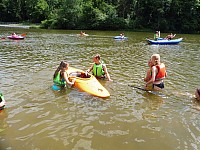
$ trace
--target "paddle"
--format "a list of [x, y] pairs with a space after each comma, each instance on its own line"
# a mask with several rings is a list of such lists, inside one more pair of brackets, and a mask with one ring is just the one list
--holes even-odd
[[167, 98], [166, 95], [163, 94], [159, 92], [155, 91], [145, 90], [147, 89], [142, 88], [132, 85], [127, 85], [129, 86], [140, 90], [145, 91], [149, 93], [154, 94], [160, 96], [164, 98]]
[[133, 85], [128, 85], [128, 86], [138, 89], [145, 91], [149, 91], [148, 92], [150, 91], [143, 88], [138, 87]]
[[25, 37], [26, 35], [27, 34], [22, 34], [20, 35]]

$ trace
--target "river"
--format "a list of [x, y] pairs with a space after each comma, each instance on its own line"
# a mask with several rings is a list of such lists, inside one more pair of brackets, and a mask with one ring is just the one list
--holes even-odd
[[[82, 149], [87, 150], [108, 150], [112, 149], [117, 150], [147, 150], [154, 150], [158, 149], [167, 150], [196, 150], [200, 149], [200, 111], [193, 108], [197, 106], [200, 107], [200, 103], [195, 101], [192, 95], [197, 87], [200, 87], [199, 67], [200, 53], [200, 35], [177, 34], [176, 37], [183, 37], [183, 41], [178, 45], [147, 45], [146, 38], [153, 38], [153, 33], [143, 32], [132, 32], [124, 31], [125, 35], [129, 39], [124, 41], [117, 41], [112, 38], [120, 33], [120, 31], [84, 31], [90, 36], [86, 37], [78, 37], [80, 31], [72, 30], [55, 30], [0, 28], [1, 37], [5, 37], [14, 32], [18, 34], [27, 34], [24, 40], [16, 41], [7, 39], [1, 39], [0, 44], [0, 89], [3, 93], [7, 103], [5, 109], [0, 112], [0, 149], [15, 150], [65, 150], [63, 149], [76, 150]], [[80, 91], [75, 88], [67, 88], [57, 93], [51, 89], [52, 83], [52, 77], [61, 60], [66, 60], [73, 67], [84, 70], [88, 69], [92, 63], [92, 56], [98, 53], [106, 64], [113, 83], [105, 80], [100, 80], [103, 86], [110, 92], [111, 96], [106, 99], [95, 97]], [[130, 84], [140, 87], [144, 86], [143, 79], [148, 68], [147, 63], [153, 53], [157, 53], [161, 55], [161, 61], [164, 62], [167, 68], [168, 76], [165, 80], [165, 89], [160, 93], [150, 93], [127, 86]], [[167, 36], [167, 33], [161, 33], [161, 37]]]

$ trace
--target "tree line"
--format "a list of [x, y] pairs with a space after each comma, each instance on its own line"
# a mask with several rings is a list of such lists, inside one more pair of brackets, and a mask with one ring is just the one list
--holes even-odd
[[0, 22], [18, 22], [41, 23], [42, 28], [61, 29], [79, 29], [83, 30], [88, 29], [97, 30], [160, 30], [163, 32], [175, 31], [181, 33], [200, 33], [200, 4], [199, 0], [0, 0]]

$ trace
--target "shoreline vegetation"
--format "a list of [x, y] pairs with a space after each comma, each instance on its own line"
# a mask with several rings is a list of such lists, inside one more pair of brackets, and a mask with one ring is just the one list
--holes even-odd
[[[31, 23], [27, 22], [23, 23], [17, 22], [0, 22], [0, 28], [15, 28], [30, 29], [48, 29], [57, 30], [53, 28], [45, 28], [41, 25], [43, 24], [37, 23]], [[124, 29], [114, 30], [117, 31], [126, 31], [141, 32], [152, 32], [154, 33], [155, 31], [151, 29], [145, 28], [141, 29]], [[195, 33], [192, 34], [200, 34], [199, 32]], [[76, 29], [79, 30], [85, 30], [83, 29]], [[59, 29], [62, 30], [67, 30], [65, 29]], [[167, 31], [170, 32], [174, 32], [172, 31]], [[94, 28], [93, 30], [95, 30]]]
[[39, 24], [26, 23], [12, 22], [0, 22], [0, 27], [11, 28], [17, 28], [32, 29], [40, 29], [41, 27], [41, 25]]
[[[32, 29], [44, 29], [46, 28], [42, 27], [42, 25], [38, 23], [37, 24], [31, 23], [25, 22], [27, 23], [12, 22], [0, 22], [0, 28], [4, 28], [2, 27], [9, 28], [17, 28]], [[141, 32], [155, 32], [150, 29], [136, 29], [134, 30], [126, 29], [126, 31], [130, 31]], [[125, 31], [123, 29], [119, 30], [121, 29], [117, 30], [118, 31], [123, 31], [121, 30]], [[54, 30], [54, 28], [48, 28], [46, 29], [50, 29]], [[82, 30], [84, 29], [79, 29]], [[63, 30], [65, 30], [64, 28]]]
[[199, 16], [200, 8], [200, 4], [199, 0], [190, 1], [186, 0], [162, 0], [164, 1], [156, 0], [147, 0], [143, 1], [133, 0], [132, 1], [126, 0], [114, 0], [110, 1], [106, 0], [86, 0], [88, 1], [80, 0], [32, 0], [24, 1], [2, 0], [0, 7], [1, 8], [0, 15], [0, 22], [9, 22], [30, 23], [26, 28], [36, 28], [39, 26], [32, 26], [31, 24], [40, 24], [40, 28], [45, 29], [52, 29], [75, 30], [107, 30], [118, 31], [122, 30], [131, 31], [144, 31], [149, 30], [153, 31], [172, 32], [187, 34], [193, 34], [200, 33], [200, 14]]

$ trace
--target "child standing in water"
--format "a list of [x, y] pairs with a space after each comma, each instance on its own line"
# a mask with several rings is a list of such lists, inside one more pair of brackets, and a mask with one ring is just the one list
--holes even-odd
[[58, 67], [53, 76], [53, 80], [54, 84], [52, 88], [55, 90], [60, 90], [61, 88], [66, 86], [67, 84], [71, 86], [74, 85], [75, 80], [71, 82], [69, 80], [69, 76], [66, 71], [68, 69], [69, 65], [69, 64], [63, 61], [61, 61], [60, 65]]
[[108, 72], [105, 64], [103, 64], [100, 60], [100, 56], [98, 53], [97, 55], [93, 57], [93, 62], [94, 62], [91, 66], [86, 72], [87, 75], [91, 70], [92, 72], [92, 74], [97, 78], [104, 78], [105, 76], [105, 74], [108, 79], [108, 81], [112, 81]]
[[160, 55], [158, 54], [153, 54], [151, 57], [151, 61], [153, 65], [151, 69], [151, 79], [148, 81], [146, 83], [145, 87], [146, 87], [150, 84], [152, 84], [152, 88], [155, 90], [160, 90], [164, 88], [164, 81], [163, 81], [166, 76], [167, 76], [166, 69], [164, 63], [161, 63], [160, 60]]

